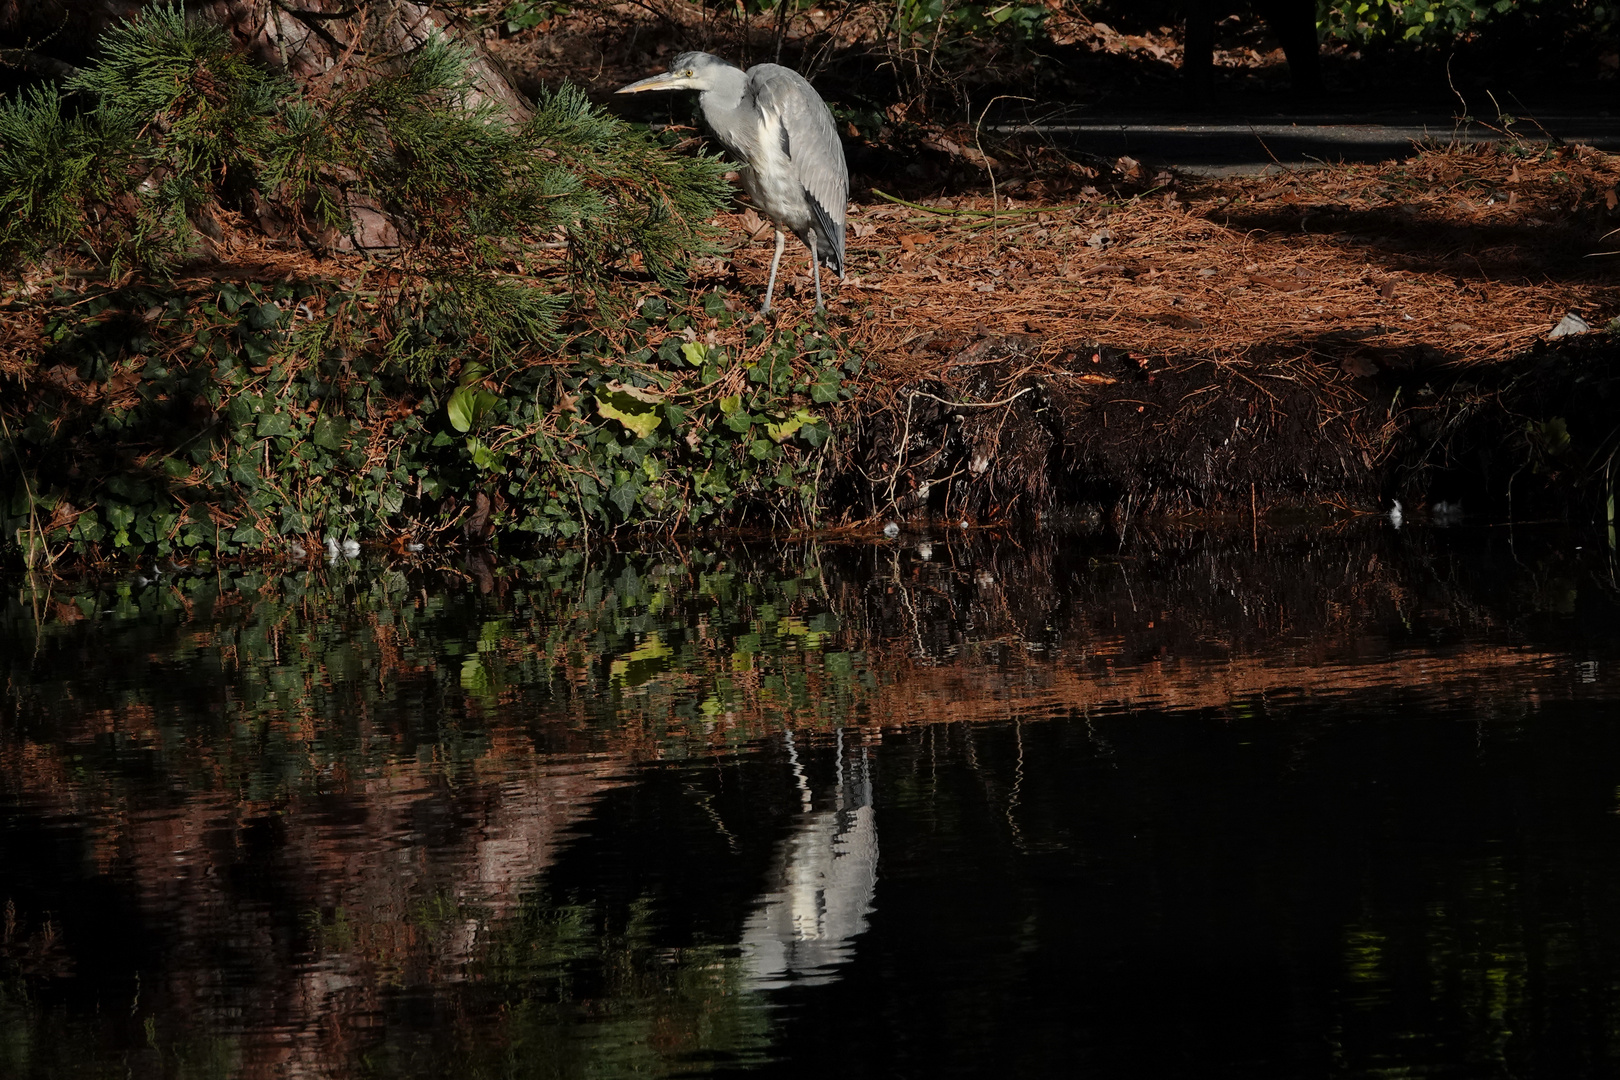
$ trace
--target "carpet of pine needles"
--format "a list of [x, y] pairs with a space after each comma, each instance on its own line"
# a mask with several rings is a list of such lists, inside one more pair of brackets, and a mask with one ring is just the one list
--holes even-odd
[[[1620, 315], [1620, 233], [1620, 158], [1575, 146], [1535, 157], [1477, 144], [1424, 150], [1408, 162], [1281, 171], [1266, 177], [1202, 180], [1160, 175], [1135, 195], [1092, 193], [1054, 204], [980, 195], [907, 204], [881, 200], [850, 208], [849, 277], [834, 300], [833, 311], [860, 312], [861, 332], [893, 376], [917, 376], [934, 367], [923, 344], [941, 337], [967, 339], [988, 333], [1038, 336], [1041, 355], [1056, 357], [1080, 343], [1100, 342], [1147, 355], [1204, 356], [1223, 364], [1252, 365], [1274, 376], [1295, 360], [1329, 358], [1351, 377], [1417, 357], [1454, 364], [1488, 363], [1527, 348], [1573, 309], [1595, 328]], [[763, 242], [735, 251], [736, 273], [746, 287], [762, 288], [771, 248]], [[745, 211], [736, 222], [770, 238], [763, 222]], [[801, 266], [793, 280], [801, 297], [810, 296], [809, 272]]]

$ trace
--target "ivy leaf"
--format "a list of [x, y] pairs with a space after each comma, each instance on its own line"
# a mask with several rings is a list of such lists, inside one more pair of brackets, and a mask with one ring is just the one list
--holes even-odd
[[244, 309], [242, 315], [243, 319], [251, 329], [261, 331], [275, 327], [281, 319], [283, 314], [280, 308], [273, 302], [253, 305]]
[[688, 364], [694, 367], [702, 367], [708, 358], [709, 347], [701, 342], [684, 343], [680, 348], [681, 354]]
[[271, 412], [260, 415], [255, 432], [260, 437], [286, 436], [291, 434], [291, 424], [289, 416], [285, 413], [279, 412]]
[[474, 437], [467, 440], [467, 448], [474, 465], [480, 470], [504, 472], [502, 465], [503, 455]]
[[836, 368], [829, 367], [821, 370], [816, 380], [810, 387], [812, 400], [821, 404], [838, 401], [841, 381]]
[[245, 302], [253, 298], [253, 294], [249, 291], [231, 283], [222, 283], [219, 292], [219, 299], [221, 304], [227, 312], [234, 314], [242, 307]]
[[643, 485], [639, 475], [632, 475], [630, 479], [612, 489], [608, 497], [619, 508], [621, 515], [628, 519]]
[[646, 438], [661, 425], [662, 419], [658, 412], [658, 405], [662, 400], [661, 396], [613, 381], [606, 393], [598, 393], [595, 399], [598, 411], [603, 416], [617, 421], [641, 438]]
[[766, 428], [767, 433], [771, 439], [778, 443], [782, 442], [791, 437], [802, 427], [807, 424], [814, 424], [816, 418], [808, 410], [800, 408], [792, 416], [773, 423], [767, 423]]
[[349, 425], [347, 419], [324, 416], [316, 420], [312, 430], [311, 438], [316, 445], [329, 450], [337, 451], [342, 449], [344, 439], [348, 432]]

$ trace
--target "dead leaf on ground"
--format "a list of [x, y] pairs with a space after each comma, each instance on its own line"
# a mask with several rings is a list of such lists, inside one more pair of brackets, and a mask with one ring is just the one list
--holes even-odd
[[1352, 355], [1344, 358], [1341, 364], [1342, 371], [1353, 377], [1370, 377], [1376, 375], [1379, 370], [1379, 365], [1371, 359], [1364, 356]]
[[1288, 292], [1298, 291], [1307, 287], [1311, 283], [1295, 278], [1281, 278], [1253, 273], [1249, 273], [1244, 276], [1251, 282], [1281, 291]]
[[1574, 312], [1569, 312], [1563, 316], [1549, 333], [1549, 337], [1554, 339], [1569, 336], [1573, 336], [1590, 332], [1591, 327], [1582, 317]]
[[928, 149], [962, 159], [981, 168], [992, 168], [1000, 165], [998, 161], [974, 147], [964, 146], [947, 137], [940, 136], [936, 138], [927, 138], [920, 141], [920, 145]]
[[1178, 329], [1194, 330], [1204, 328], [1204, 323], [1198, 318], [1174, 312], [1151, 314], [1147, 320], [1163, 325]]
[[138, 383], [141, 378], [140, 371], [121, 371], [108, 379], [104, 385], [105, 392], [109, 395], [116, 396]]

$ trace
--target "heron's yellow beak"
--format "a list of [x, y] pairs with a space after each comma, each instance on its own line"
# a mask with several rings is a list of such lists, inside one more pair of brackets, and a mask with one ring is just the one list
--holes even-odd
[[626, 85], [614, 92], [620, 94], [636, 93], [655, 90], [675, 90], [685, 88], [687, 80], [684, 73], [666, 72]]

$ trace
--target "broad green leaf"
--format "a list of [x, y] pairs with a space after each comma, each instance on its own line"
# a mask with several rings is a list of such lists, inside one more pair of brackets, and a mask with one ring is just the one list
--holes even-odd
[[448, 417], [452, 426], [461, 434], [470, 431], [474, 418], [473, 413], [476, 406], [476, 394], [463, 386], [452, 393], [447, 404]]
[[658, 428], [662, 421], [655, 405], [630, 392], [630, 388], [624, 388], [597, 395], [595, 399], [598, 411], [603, 416], [617, 421], [641, 438], [645, 438]]
[[334, 451], [341, 450], [349, 425], [345, 418], [321, 416], [314, 424], [311, 435], [312, 441], [318, 446]]
[[265, 330], [276, 326], [284, 314], [275, 303], [263, 303], [250, 306], [244, 309], [242, 313], [244, 321], [254, 330]]
[[665, 401], [664, 395], [657, 391], [638, 387], [615, 380], [610, 380], [607, 384], [607, 388], [610, 392], [626, 394], [638, 401], [648, 404], [658, 405]]
[[618, 507], [621, 513], [625, 518], [629, 517], [642, 487], [642, 482], [639, 475], [633, 475], [625, 482], [613, 488], [609, 493], [609, 497]]
[[793, 436], [803, 425], [815, 423], [815, 417], [808, 410], [801, 408], [791, 416], [778, 422], [766, 424], [766, 432], [772, 440], [779, 443]]
[[285, 436], [291, 434], [291, 425], [289, 415], [279, 412], [270, 412], [260, 416], [256, 428], [257, 434], [262, 437]]

